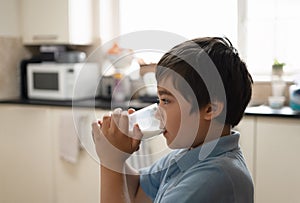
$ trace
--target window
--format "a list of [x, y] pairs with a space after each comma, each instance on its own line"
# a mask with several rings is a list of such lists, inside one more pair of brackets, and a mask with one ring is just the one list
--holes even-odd
[[120, 0], [120, 30], [121, 34], [139, 30], [153, 29], [167, 31], [175, 33], [187, 38], [193, 38], [201, 36], [223, 36], [225, 35], [235, 43], [237, 39], [237, 9], [236, 0], [209, 0], [211, 1], [203, 0], [162, 0]]
[[247, 5], [247, 10], [248, 14], [246, 20], [246, 37], [247, 41], [246, 50], [246, 60], [249, 68], [252, 72], [260, 74], [270, 74], [272, 64], [275, 58], [282, 62], [286, 63], [285, 71], [288, 73], [294, 73], [300, 70], [299, 52], [300, 42], [299, 38], [300, 34], [299, 23], [300, 25], [300, 1], [296, 0], [248, 0]]
[[203, 0], [154, 0], [119, 0], [119, 16], [120, 34], [123, 34], [143, 30], [158, 30], [170, 32], [177, 34], [185, 38], [190, 39], [198, 37], [211, 36], [227, 36], [236, 47], [237, 43], [237, 0], [209, 0], [211, 1]]
[[229, 38], [233, 44], [238, 49], [241, 56], [246, 62], [251, 73], [257, 75], [270, 75], [272, 65], [275, 58], [282, 62], [286, 62], [285, 72], [289, 74], [300, 73], [300, 64], [298, 47], [300, 47], [300, 41], [298, 38], [300, 31], [298, 27], [300, 23], [300, 0], [294, 0], [209, 0], [135, 0], [100, 0], [110, 2], [110, 12], [106, 11], [109, 15], [108, 20], [101, 16], [102, 21], [105, 21], [108, 26], [102, 28], [102, 37], [111, 31], [111, 36], [115, 36], [135, 31], [151, 29], [173, 32], [182, 36], [188, 39], [204, 36], [225, 36]]

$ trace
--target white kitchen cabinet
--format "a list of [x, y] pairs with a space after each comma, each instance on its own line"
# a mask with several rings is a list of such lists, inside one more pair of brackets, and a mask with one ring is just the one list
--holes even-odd
[[0, 202], [7, 203], [42, 203], [54, 203], [54, 192], [53, 155], [53, 141], [49, 122], [51, 117], [49, 109], [36, 107], [22, 106], [22, 107], [6, 105], [0, 105], [0, 121], [1, 125], [0, 140]]
[[[17, 202], [32, 203], [47, 202], [51, 203], [80, 202], [99, 202], [100, 180], [98, 161], [93, 160], [96, 156], [92, 150], [93, 144], [91, 138], [91, 122], [97, 118], [101, 118], [107, 111], [103, 110], [94, 111], [88, 108], [79, 108], [74, 112], [77, 116], [73, 117], [72, 108], [65, 107], [5, 105], [1, 103], [0, 108], [1, 137], [0, 148], [0, 202], [10, 203]], [[284, 202], [291, 203], [300, 202], [299, 194], [300, 190], [300, 120], [295, 118], [283, 118], [246, 115], [235, 129], [241, 132], [240, 144], [248, 166], [254, 179], [255, 189], [255, 203], [261, 203], [270, 202], [275, 203]], [[60, 138], [66, 134], [71, 134], [75, 136], [77, 132], [84, 140], [83, 144], [89, 150], [81, 149], [78, 154], [76, 163], [72, 163], [61, 158], [60, 148], [62, 144]], [[151, 145], [151, 151], [156, 152], [158, 146], [162, 146], [163, 140], [159, 140]], [[77, 131], [74, 128], [73, 119], [75, 118]]]
[[257, 117], [257, 130], [256, 153], [256, 203], [263, 203], [270, 202], [275, 203], [296, 203], [300, 202], [300, 172], [300, 120], [291, 118]]
[[[57, 203], [64, 203], [68, 202], [77, 203], [87, 202], [92, 203], [99, 203], [100, 185], [99, 186], [100, 177], [100, 171], [98, 162], [90, 155], [91, 151], [91, 148], [87, 151], [83, 148], [81, 148], [78, 155], [77, 162], [73, 163], [61, 158], [60, 150], [61, 144], [68, 144], [60, 142], [60, 137], [65, 135], [62, 133], [67, 133], [70, 135], [78, 136], [78, 133], [87, 138], [88, 141], [90, 137], [89, 147], [93, 146], [91, 135], [91, 123], [94, 115], [88, 110], [82, 109], [77, 111], [80, 120], [80, 124], [76, 125], [77, 131], [74, 127], [72, 109], [70, 108], [61, 108], [57, 107], [57, 108], [52, 109], [53, 121], [54, 149], [53, 155], [54, 157], [55, 191]], [[106, 111], [100, 111], [97, 115], [101, 116]], [[84, 143], [86, 146], [87, 142]]]
[[256, 117], [252, 116], [244, 116], [243, 118], [235, 129], [236, 130], [240, 132], [240, 146], [244, 156], [248, 169], [249, 169], [253, 179], [255, 182], [255, 168], [254, 170], [255, 164], [255, 125]]
[[[1, 140], [0, 145], [0, 202], [7, 203], [64, 203], [68, 202], [77, 203], [87, 202], [94, 203], [99, 202], [99, 194], [100, 188], [99, 184], [100, 178], [99, 164], [90, 155], [85, 149], [80, 149], [75, 163], [67, 161], [61, 158], [61, 154], [60, 147], [71, 147], [65, 142], [63, 146], [60, 138], [66, 134], [76, 136], [76, 132], [74, 128], [72, 108], [68, 107], [32, 106], [5, 105], [0, 104], [0, 117], [1, 129], [0, 136]], [[80, 126], [78, 126], [81, 131], [87, 138], [91, 138], [91, 122], [97, 117], [101, 117], [106, 111], [99, 110], [96, 114], [84, 108], [77, 111], [80, 119]], [[91, 139], [86, 143], [93, 147]]]
[[84, 45], [88, 45], [92, 43], [93, 39], [93, 0], [20, 0], [21, 8], [21, 19], [23, 43], [26, 45], [61, 44]]

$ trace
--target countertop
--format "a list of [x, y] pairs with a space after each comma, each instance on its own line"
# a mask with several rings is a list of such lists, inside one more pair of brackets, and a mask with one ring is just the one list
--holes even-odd
[[50, 100], [45, 100], [17, 99], [13, 99], [11, 100], [4, 100], [0, 101], [0, 105], [2, 104], [6, 104], [27, 105], [31, 105], [52, 106], [68, 107], [85, 108], [96, 108], [100, 109], [111, 110], [118, 107], [126, 109], [129, 108], [139, 109], [151, 104], [152, 103], [142, 102], [138, 100], [132, 100], [127, 102], [123, 102], [118, 104], [113, 104], [109, 101], [107, 100], [95, 99], [91, 99], [74, 101], [70, 100], [66, 101]]
[[296, 118], [300, 118], [300, 111], [295, 111], [288, 106], [285, 106], [279, 109], [274, 109], [270, 107], [265, 105], [260, 105], [262, 106], [247, 107], [247, 108], [245, 112], [246, 115], [266, 116], [271, 117], [285, 117]]
[[[115, 105], [111, 105], [110, 101], [98, 99], [94, 100], [83, 100], [74, 102], [70, 101], [61, 101], [39, 100], [14, 99], [16, 100], [6, 100], [0, 101], [0, 104], [5, 104], [28, 105], [34, 105], [57, 106], [67, 107], [90, 108], [97, 108], [102, 109], [111, 110], [117, 107], [120, 107], [124, 109], [130, 108], [139, 109], [151, 104], [152, 103], [142, 102], [138, 100], [132, 100], [129, 102], [124, 102], [120, 104]], [[280, 109], [273, 109], [268, 106], [262, 105], [260, 106], [247, 107], [245, 114], [246, 115], [260, 116], [279, 117], [300, 118], [300, 111], [296, 111], [292, 110], [288, 105]]]

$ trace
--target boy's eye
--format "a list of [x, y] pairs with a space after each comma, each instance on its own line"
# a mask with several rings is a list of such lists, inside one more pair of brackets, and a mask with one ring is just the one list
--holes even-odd
[[163, 104], [167, 104], [171, 101], [167, 100], [169, 99], [164, 98], [160, 99], [160, 102]]

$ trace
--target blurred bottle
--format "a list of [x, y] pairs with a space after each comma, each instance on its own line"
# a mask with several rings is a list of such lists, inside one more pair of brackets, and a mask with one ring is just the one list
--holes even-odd
[[284, 94], [286, 87], [286, 83], [283, 79], [281, 75], [274, 75], [273, 73], [272, 78], [271, 84], [272, 86], [272, 96], [284, 96]]
[[122, 80], [124, 76], [123, 75], [120, 71], [116, 71], [113, 75], [114, 81], [114, 88], [112, 96], [113, 101], [118, 103], [121, 102], [125, 101], [126, 97], [124, 84], [121, 84], [126, 80], [122, 81]]
[[293, 110], [300, 111], [300, 80], [299, 82], [295, 82], [295, 84], [290, 86], [289, 90], [290, 102], [290, 106]]
[[280, 108], [284, 105], [285, 99], [285, 90], [287, 85], [282, 76], [283, 74], [283, 64], [276, 64], [272, 66], [271, 84], [272, 90], [272, 96], [269, 97], [269, 103], [270, 107], [275, 108]]

